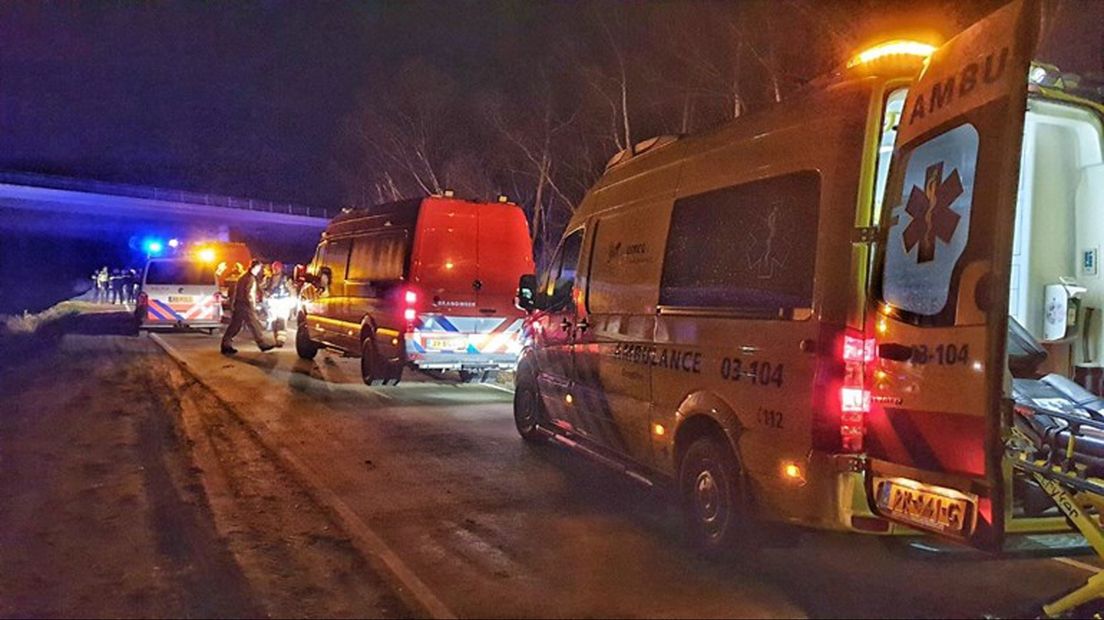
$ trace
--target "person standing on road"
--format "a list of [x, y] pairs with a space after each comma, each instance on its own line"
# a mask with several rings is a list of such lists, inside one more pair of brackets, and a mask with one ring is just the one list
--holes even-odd
[[235, 286], [230, 324], [224, 333], [221, 343], [221, 352], [226, 355], [231, 355], [238, 352], [232, 345], [233, 338], [240, 332], [243, 325], [247, 326], [259, 348], [263, 352], [272, 349], [275, 345], [266, 341], [263, 327], [260, 322], [257, 315], [257, 305], [260, 301], [260, 283], [258, 279], [263, 267], [260, 261], [254, 260], [247, 271], [239, 278]]
[[96, 303], [106, 303], [108, 298], [109, 272], [107, 266], [103, 266], [96, 274], [96, 292], [97, 294]]
[[92, 301], [95, 303], [99, 303], [101, 296], [101, 290], [99, 282], [99, 270], [95, 269], [91, 275], [92, 287]]
[[114, 305], [122, 302], [123, 276], [121, 270], [115, 269], [109, 278], [110, 296], [110, 303]]
[[132, 268], [127, 271], [126, 290], [125, 288], [127, 303], [132, 304], [136, 303], [136, 297], [138, 285], [138, 275], [136, 270]]

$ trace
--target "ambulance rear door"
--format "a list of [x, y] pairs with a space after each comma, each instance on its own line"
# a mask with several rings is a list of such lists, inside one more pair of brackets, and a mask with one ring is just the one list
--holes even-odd
[[875, 339], [876, 357], [867, 374], [872, 405], [866, 419], [867, 493], [872, 509], [886, 519], [982, 548], [998, 548], [1003, 538], [1002, 421], [1011, 409], [1003, 395], [1010, 261], [1029, 68], [1037, 36], [1039, 10], [1037, 1], [1016, 0], [959, 34], [934, 52], [908, 93], [893, 155], [871, 285], [866, 337]]

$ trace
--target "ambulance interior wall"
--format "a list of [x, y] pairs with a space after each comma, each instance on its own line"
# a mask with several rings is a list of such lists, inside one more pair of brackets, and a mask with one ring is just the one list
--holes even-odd
[[[1104, 203], [1096, 188], [1085, 180], [1089, 170], [1102, 168], [1100, 120], [1086, 110], [1048, 102], [1033, 101], [1026, 119], [1010, 291], [1010, 313], [1042, 342], [1045, 316], [1045, 286], [1067, 278], [1089, 290], [1083, 296], [1083, 305], [1098, 308], [1091, 325], [1081, 324], [1080, 329], [1090, 328], [1097, 364], [1104, 360], [1104, 341], [1100, 325], [1104, 310], [1104, 275], [1098, 265], [1095, 275], [1081, 269], [1082, 251], [1095, 247], [1098, 261], [1100, 248], [1104, 246]], [[1082, 361], [1081, 341], [1079, 336], [1073, 342], [1075, 362]]]

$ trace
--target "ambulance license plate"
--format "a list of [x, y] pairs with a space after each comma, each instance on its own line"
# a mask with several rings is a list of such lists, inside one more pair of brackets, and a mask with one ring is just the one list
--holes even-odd
[[465, 348], [465, 340], [458, 338], [427, 338], [426, 345], [427, 350], [450, 351], [460, 350]]
[[972, 523], [974, 504], [969, 499], [953, 496], [958, 494], [949, 489], [908, 481], [908, 484], [900, 484], [890, 480], [883, 480], [878, 483], [877, 504], [881, 512], [886, 516], [921, 529], [947, 534], [969, 534], [966, 530], [967, 524]]
[[191, 296], [168, 296], [168, 303], [193, 303], [193, 297]]

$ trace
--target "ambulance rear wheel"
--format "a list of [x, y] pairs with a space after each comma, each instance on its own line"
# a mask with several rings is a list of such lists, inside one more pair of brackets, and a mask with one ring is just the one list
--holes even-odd
[[543, 405], [536, 384], [531, 381], [519, 382], [515, 390], [513, 404], [515, 424], [519, 434], [526, 442], [537, 444], [546, 442], [547, 436], [538, 428], [545, 420]]
[[301, 323], [297, 328], [296, 337], [296, 352], [301, 359], [308, 360], [313, 360], [317, 354], [319, 349], [318, 345], [311, 340], [310, 336], [305, 324]]
[[390, 372], [385, 361], [379, 356], [374, 340], [371, 335], [366, 338], [362, 341], [361, 366], [361, 372], [364, 383], [370, 386], [375, 385], [378, 380], [380, 385], [385, 385], [390, 376]]
[[696, 547], [708, 555], [716, 555], [737, 547], [746, 519], [746, 510], [740, 479], [740, 470], [734, 454], [727, 444], [712, 436], [703, 436], [693, 441], [686, 450], [679, 467], [679, 488], [687, 530]]

